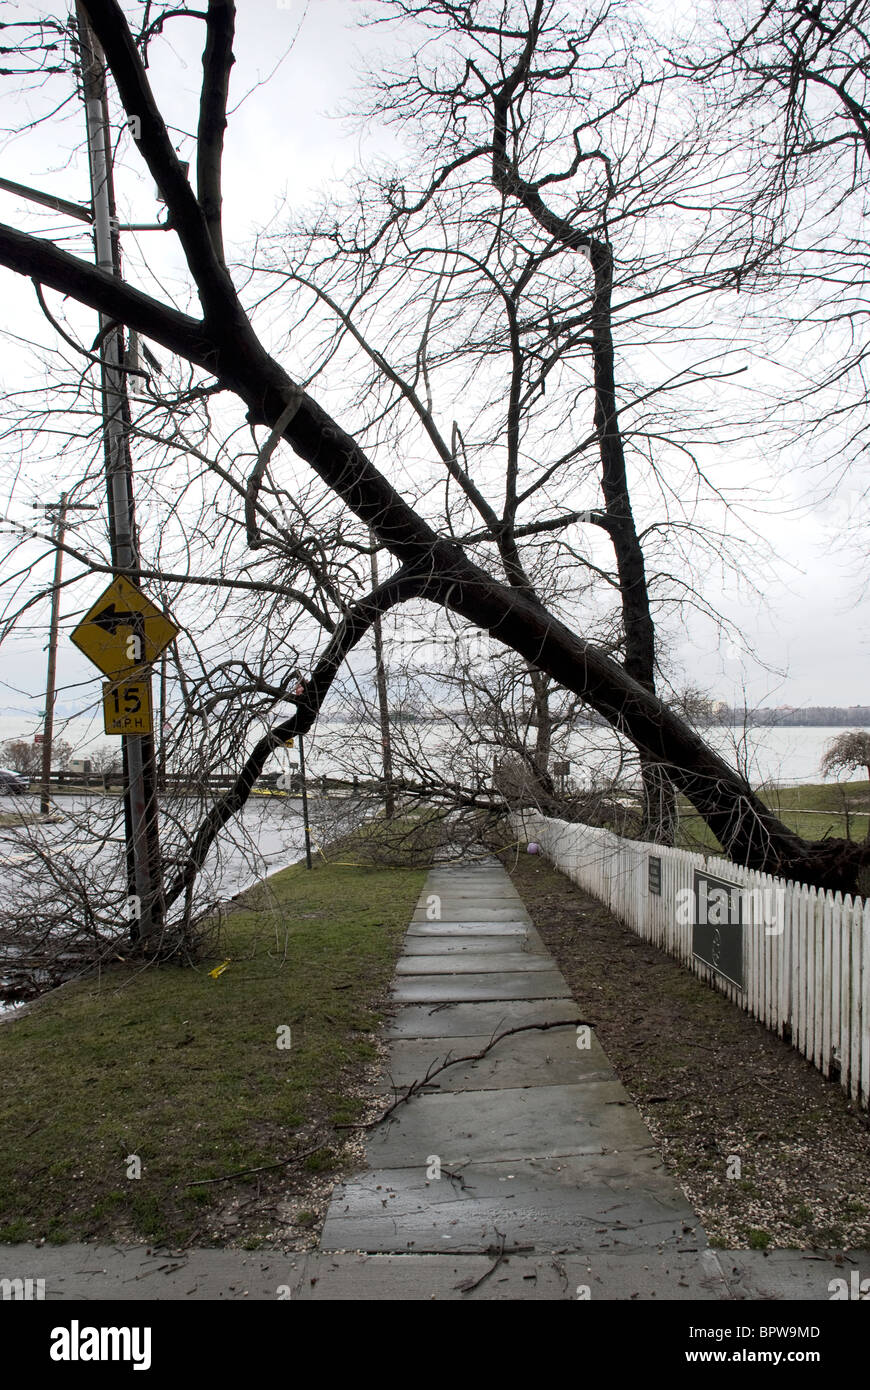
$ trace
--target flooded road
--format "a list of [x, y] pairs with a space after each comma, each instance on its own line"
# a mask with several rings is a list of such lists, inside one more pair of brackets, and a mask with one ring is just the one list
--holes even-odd
[[[39, 905], [53, 894], [56, 901], [69, 901], [65, 883], [89, 884], [88, 897], [98, 902], [106, 891], [111, 898], [126, 894], [123, 806], [118, 796], [73, 796], [56, 799], [56, 807], [61, 816], [55, 823], [37, 822], [33, 824], [0, 827], [0, 902], [19, 919], [45, 920]], [[304, 854], [304, 830], [299, 799], [258, 795], [221, 832], [197, 881], [197, 902], [202, 906], [228, 901], [258, 881], [298, 861]], [[178, 797], [161, 804], [161, 849], [165, 857], [167, 882], [185, 859], [190, 839], [205, 815], [202, 804]], [[16, 812], [38, 813], [38, 796], [0, 796], [0, 815]], [[10, 944], [6, 949], [10, 961], [21, 953]], [[12, 1004], [0, 1002], [0, 1013], [6, 1013]]]
[[[7, 902], [14, 897], [17, 883], [39, 862], [38, 845], [75, 863], [116, 865], [120, 873], [123, 863], [123, 823], [119, 797], [58, 797], [55, 805], [65, 818], [57, 823], [0, 828], [0, 891]], [[223, 829], [203, 868], [212, 894], [219, 900], [228, 900], [258, 880], [298, 860], [305, 851], [301, 804], [296, 798], [256, 797]], [[195, 829], [202, 814], [201, 808], [177, 798], [167, 805], [170, 821], [182, 824], [189, 835]], [[38, 796], [5, 796], [0, 796], [0, 814], [17, 811], [38, 813]], [[180, 837], [170, 829], [163, 838], [165, 850]]]

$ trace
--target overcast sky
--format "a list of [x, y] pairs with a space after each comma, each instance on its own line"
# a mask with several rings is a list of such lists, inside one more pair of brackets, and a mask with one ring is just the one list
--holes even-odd
[[[354, 28], [361, 0], [244, 0], [239, 4], [237, 62], [232, 75], [231, 106], [246, 97], [230, 120], [224, 175], [226, 245], [241, 250], [273, 218], [286, 193], [292, 207], [303, 207], [321, 188], [342, 180], [367, 153], [390, 154], [391, 141], [370, 132], [367, 147], [335, 115], [360, 71], [362, 53], [372, 53], [375, 38]], [[868, 642], [854, 506], [847, 497], [795, 514], [793, 495], [778, 515], [774, 498], [763, 519], [764, 534], [781, 559], [770, 574], [763, 604], [744, 595], [733, 577], [709, 581], [717, 590], [709, 596], [737, 624], [771, 669], [767, 672], [730, 647], [712, 650], [712, 632], [699, 624], [673, 636], [673, 661], [685, 670], [685, 684], [706, 687], [723, 699], [780, 705], [869, 703]], [[8, 641], [0, 654], [0, 737], [34, 727], [44, 681], [45, 612], [35, 611], [31, 629]], [[77, 158], [70, 163], [71, 137], [67, 129], [59, 143], [45, 128], [26, 138], [0, 144], [2, 174], [84, 202], [88, 197], [85, 168]], [[194, 124], [202, 38], [199, 24], [186, 20], [169, 25], [170, 47], [183, 65], [173, 64], [172, 83], [163, 83], [164, 66], [155, 66], [154, 83], [170, 117], [189, 128]], [[49, 330], [34, 306], [32, 287], [9, 272], [0, 270], [4, 328], [48, 343]], [[97, 695], [96, 673], [68, 642], [68, 624], [60, 645], [61, 714], [79, 704], [82, 690]], [[149, 221], [157, 212], [150, 177], [138, 177], [127, 167], [120, 177], [123, 216]], [[15, 341], [0, 344], [0, 383], [5, 390], [22, 386], [21, 357]], [[55, 218], [25, 222], [22, 202], [0, 191], [0, 219], [47, 231], [60, 225]], [[159, 233], [140, 236], [139, 245], [160, 273], [171, 268]], [[8, 78], [0, 87], [0, 124], [9, 129], [21, 121]], [[17, 488], [13, 510], [20, 518], [30, 497], [30, 480], [40, 477], [39, 461], [26, 459], [27, 482]], [[65, 478], [43, 477], [44, 495], [54, 495]], [[32, 14], [33, 6], [7, 3], [7, 13]], [[85, 607], [103, 585], [99, 580], [80, 600]], [[86, 238], [64, 242], [87, 256]], [[744, 464], [736, 449], [732, 463], [737, 477]]]

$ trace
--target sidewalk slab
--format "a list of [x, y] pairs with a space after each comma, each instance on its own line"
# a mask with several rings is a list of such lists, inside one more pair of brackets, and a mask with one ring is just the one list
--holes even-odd
[[515, 902], [525, 910], [521, 896], [513, 885], [505, 879], [494, 875], [486, 881], [476, 880], [463, 880], [455, 876], [445, 877], [442, 881], [432, 882], [428, 877], [417, 901], [424, 902], [434, 895], [448, 897], [468, 897], [483, 901], [489, 900], [498, 901], [502, 900]]
[[337, 1189], [322, 1236], [322, 1248], [355, 1249], [385, 1253], [474, 1253], [505, 1240], [507, 1248], [560, 1252], [643, 1249], [653, 1253], [678, 1249], [695, 1251], [706, 1246], [706, 1239], [688, 1202], [675, 1188], [658, 1157], [646, 1153], [540, 1160], [444, 1165], [440, 1179], [428, 1179], [426, 1163], [414, 1169], [377, 1169]]
[[513, 887], [511, 880], [507, 877], [501, 864], [495, 861], [473, 865], [456, 861], [452, 863], [433, 867], [427, 877], [427, 884], [445, 882], [451, 884], [469, 881], [476, 883], [493, 881], [499, 887], [504, 886]]
[[525, 958], [541, 955], [550, 960], [549, 954], [540, 939], [531, 935], [517, 936], [512, 940], [505, 940], [504, 936], [483, 935], [467, 933], [462, 935], [454, 934], [408, 936], [405, 943], [404, 955], [399, 965], [403, 964], [414, 957], [435, 954], [452, 957], [472, 955], [489, 956], [495, 953], [522, 952]]
[[563, 999], [572, 1003], [572, 997], [560, 972], [550, 969], [543, 971], [489, 971], [485, 974], [412, 976], [397, 977], [392, 990], [392, 999], [401, 1004], [511, 1000]]
[[[615, 1074], [596, 1039], [592, 1036], [590, 1048], [577, 1049], [575, 1029], [570, 1028], [548, 1031], [531, 1031], [502, 1038], [480, 1061], [455, 1064], [437, 1074], [430, 1086], [436, 1091], [480, 1090], [581, 1083], [588, 1081], [616, 1081]], [[385, 1090], [392, 1094], [392, 1086], [406, 1088], [449, 1057], [458, 1058], [479, 1053], [491, 1042], [491, 1035], [458, 1038], [395, 1040], [392, 1044]]]
[[542, 999], [501, 1001], [482, 1003], [447, 1003], [439, 1005], [409, 1005], [398, 1009], [385, 1030], [385, 1038], [450, 1038], [483, 1034], [489, 1037], [504, 1030], [521, 1025], [575, 1021], [578, 1025], [584, 1022], [573, 999]]
[[59, 1246], [23, 1244], [0, 1247], [0, 1278], [45, 1278], [45, 1301], [110, 1299], [116, 1301], [167, 1300], [277, 1300], [280, 1290], [298, 1284], [306, 1256], [276, 1252], [247, 1252], [236, 1249], [198, 1249], [176, 1252], [144, 1246], [103, 1246], [70, 1242]]
[[503, 952], [497, 956], [489, 956], [468, 952], [463, 954], [456, 953], [424, 954], [412, 953], [397, 963], [397, 977], [424, 975], [446, 975], [488, 972], [491, 968], [493, 973], [512, 972], [552, 972], [552, 959], [547, 956], [521, 952]]
[[475, 920], [457, 921], [444, 919], [439, 921], [412, 922], [408, 932], [408, 938], [432, 935], [454, 935], [459, 937], [476, 936], [490, 936], [496, 939], [513, 936], [527, 936], [531, 929], [528, 923], [516, 920], [501, 923], [481, 922]]
[[693, 1300], [714, 1301], [729, 1297], [715, 1260], [709, 1264], [707, 1252], [670, 1255], [664, 1265], [645, 1256], [612, 1258], [598, 1255], [592, 1268], [576, 1256], [509, 1255], [499, 1259], [497, 1249], [486, 1255], [459, 1255], [400, 1256], [355, 1254], [311, 1255], [294, 1297], [298, 1301], [336, 1300], [441, 1301], [562, 1301], [652, 1298], [662, 1301]]
[[[519, 909], [520, 905], [514, 902], [505, 903], [501, 905], [490, 905], [489, 900], [483, 897], [479, 899], [465, 898], [442, 902], [440, 917], [444, 920], [456, 920], [473, 919], [478, 922], [513, 922], [522, 921], [522, 914]], [[417, 906], [411, 920], [415, 922], [424, 922], [432, 920], [429, 908]]]
[[610, 1082], [485, 1090], [421, 1096], [396, 1110], [388, 1123], [370, 1132], [366, 1150], [370, 1165], [384, 1167], [425, 1166], [429, 1154], [439, 1154], [443, 1166], [453, 1168], [461, 1162], [592, 1154], [633, 1149], [652, 1151], [651, 1135], [619, 1082]]
[[[718, 1250], [717, 1254], [731, 1297], [738, 1300], [786, 1300], [803, 1299], [828, 1302], [837, 1293], [842, 1300], [851, 1300], [857, 1292], [865, 1300], [870, 1292], [870, 1284], [861, 1292], [860, 1287], [863, 1280], [870, 1280], [870, 1249], [845, 1252], [800, 1251], [776, 1249], [768, 1251], [734, 1250]], [[771, 1324], [783, 1320], [771, 1317]]]
[[486, 884], [476, 884], [453, 882], [434, 885], [427, 882], [418, 899], [418, 904], [425, 904], [433, 897], [439, 897], [443, 900], [457, 901], [466, 900], [497, 906], [501, 903], [515, 904], [522, 912], [526, 911], [522, 898], [512, 886], [505, 887], [494, 881]]

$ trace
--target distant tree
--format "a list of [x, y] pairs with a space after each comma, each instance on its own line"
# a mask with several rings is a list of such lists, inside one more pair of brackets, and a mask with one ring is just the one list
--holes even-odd
[[714, 721], [719, 712], [714, 701], [710, 695], [700, 687], [688, 686], [679, 692], [671, 702], [671, 707], [694, 728], [707, 727]]
[[822, 775], [827, 776], [839, 770], [854, 770], [861, 767], [865, 768], [870, 778], [870, 732], [862, 731], [854, 731], [841, 734], [831, 741], [821, 760]]
[[[3, 764], [15, 771], [30, 776], [38, 775], [42, 765], [42, 745], [22, 739], [11, 739], [5, 741], [0, 748]], [[65, 767], [73, 753], [72, 746], [67, 742], [54, 740], [52, 750], [52, 767]]]
[[103, 745], [90, 752], [88, 756], [91, 763], [92, 772], [103, 774], [116, 773], [122, 771], [122, 760], [119, 746]]

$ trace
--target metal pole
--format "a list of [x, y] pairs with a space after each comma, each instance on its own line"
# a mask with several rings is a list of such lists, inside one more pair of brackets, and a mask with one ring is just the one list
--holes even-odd
[[[100, 314], [105, 457], [113, 567], [136, 583], [139, 563], [135, 529], [131, 463], [127, 429], [129, 410], [124, 372], [124, 341], [122, 329], [110, 317]], [[128, 872], [133, 869], [129, 885], [138, 905], [131, 928], [134, 941], [147, 937], [159, 928], [162, 915], [161, 889], [157, 832], [153, 740], [124, 736], [122, 745], [126, 778], [125, 803]], [[80, 3], [76, 6], [89, 153], [96, 263], [105, 273], [121, 277], [118, 225], [115, 210], [105, 72], [102, 55]]]
[[41, 781], [40, 811], [41, 815], [48, 815], [50, 810], [50, 784], [55, 696], [60, 590], [67, 495], [64, 491], [60, 499], [58, 514], [52, 533], [56, 548], [51, 605], [46, 694], [43, 739]]
[[166, 763], [167, 759], [166, 740], [166, 708], [167, 686], [167, 659], [165, 651], [161, 656], [159, 714], [159, 748], [157, 778], [157, 787], [160, 792], [165, 792], [166, 784]]
[[[391, 737], [386, 672], [383, 657], [383, 647], [381, 621], [379, 615], [373, 622], [375, 657], [376, 685], [378, 698], [385, 796], [385, 813], [388, 820], [395, 816], [395, 799], [393, 786]], [[377, 587], [379, 580], [375, 535], [370, 531], [371, 551], [371, 572], [373, 589]]]
[[304, 738], [300, 733], [299, 739], [300, 774], [301, 786], [307, 869], [312, 870], [312, 858], [311, 853], [310, 830], [308, 816], [308, 806], [304, 748]]

